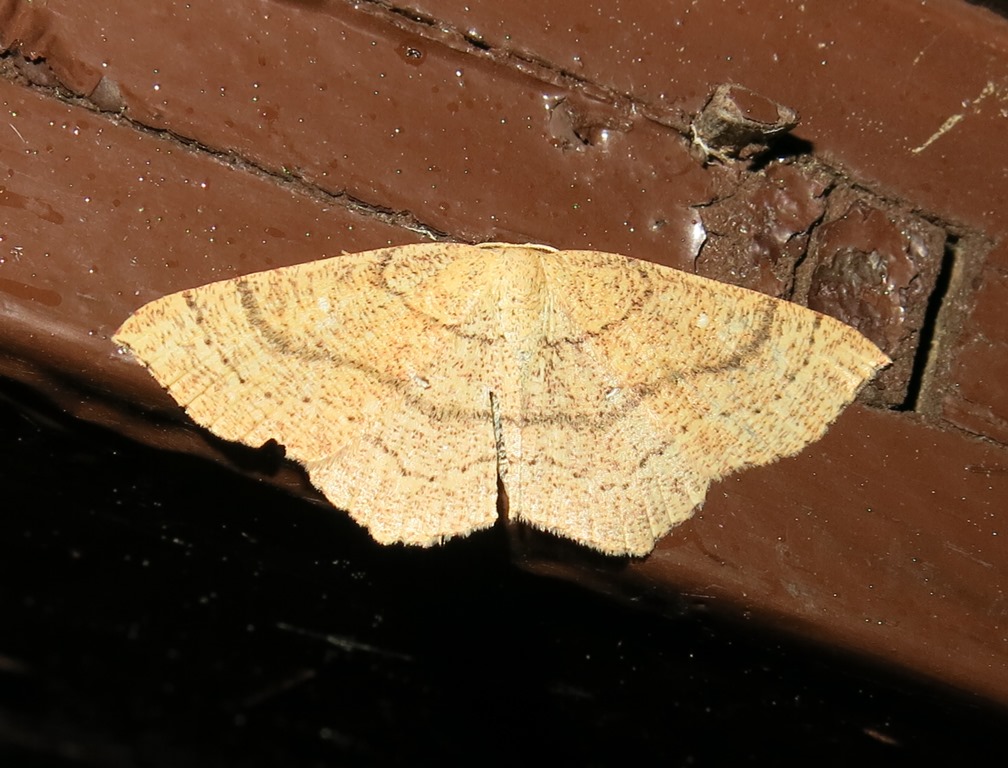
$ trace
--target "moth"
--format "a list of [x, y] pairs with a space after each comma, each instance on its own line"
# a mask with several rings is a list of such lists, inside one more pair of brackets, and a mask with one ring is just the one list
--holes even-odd
[[793, 455], [818, 438], [889, 358], [861, 334], [837, 320], [789, 302], [622, 255], [529, 245], [433, 243], [379, 249], [239, 277], [165, 296], [138, 309], [115, 334], [113, 341], [129, 349], [196, 422], [222, 438], [256, 447], [273, 438], [306, 470], [311, 481], [335, 506], [345, 510], [380, 542], [429, 546], [494, 524], [502, 501], [510, 517], [610, 554], [642, 556], [702, 503], [711, 482], [735, 471]]

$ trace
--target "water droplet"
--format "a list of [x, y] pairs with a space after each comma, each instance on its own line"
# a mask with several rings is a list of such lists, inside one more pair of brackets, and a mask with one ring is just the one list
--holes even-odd
[[413, 66], [419, 66], [423, 61], [426, 55], [422, 49], [413, 44], [403, 43], [396, 49], [405, 62]]

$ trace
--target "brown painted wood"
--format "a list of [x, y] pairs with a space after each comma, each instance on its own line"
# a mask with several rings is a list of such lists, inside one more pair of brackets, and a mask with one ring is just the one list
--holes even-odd
[[[734, 237], [706, 267], [797, 299], [814, 283], [814, 268], [844, 249], [823, 226], [851, 215], [838, 193], [864, 195], [886, 226], [858, 231], [887, 237], [881, 264], [929, 287], [925, 294], [897, 299], [877, 328], [883, 336], [904, 316], [919, 319], [895, 337], [903, 372], [874, 400], [898, 403], [912, 369], [928, 296], [944, 268], [948, 281], [915, 414], [855, 408], [817, 445], [795, 459], [728, 479], [712, 491], [705, 509], [644, 561], [600, 571], [534, 542], [519, 558], [527, 566], [630, 597], [645, 592], [671, 604], [684, 592], [857, 654], [1008, 704], [1006, 488], [1008, 391], [999, 372], [1008, 356], [1005, 321], [1008, 193], [1002, 111], [1008, 91], [1008, 24], [984, 9], [960, 3], [765, 4], [729, 13], [720, 5], [621, 3], [620, 18], [608, 17], [605, 4], [522, 4], [426, 3], [400, 14], [378, 4], [240, 2], [200, 5], [0, 1], [0, 43], [10, 51], [0, 83], [0, 212], [0, 374], [25, 382], [70, 411], [157, 445], [223, 458], [179, 413], [143, 371], [117, 353], [108, 338], [129, 312], [154, 296], [235, 274], [440, 234], [453, 238], [527, 240], [612, 250], [685, 268], [705, 263], [701, 231], [716, 235], [708, 207], [736, 196], [746, 204], [718, 219]], [[688, 140], [690, 119], [721, 82], [737, 82], [800, 113], [798, 156], [763, 168], [705, 162]], [[852, 305], [833, 307], [851, 323], [880, 303], [862, 284]], [[774, 235], [740, 255], [740, 220]], [[308, 494], [302, 477], [288, 467], [276, 480]], [[769, 260], [783, 260], [785, 279], [757, 269]], [[956, 253], [943, 263], [943, 237]]]

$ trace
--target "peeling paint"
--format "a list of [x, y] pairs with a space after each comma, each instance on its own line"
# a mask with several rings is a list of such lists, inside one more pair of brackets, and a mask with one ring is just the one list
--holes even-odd
[[[966, 117], [969, 111], [976, 112], [983, 101], [988, 97], [998, 92], [998, 87], [992, 81], [988, 81], [977, 97], [968, 102], [964, 102], [964, 106], [969, 106], [973, 109], [951, 115], [942, 124], [924, 143], [910, 150], [914, 154], [919, 154], [942, 136], [947, 133]], [[1000, 95], [1002, 99], [1008, 97], [1008, 93], [1004, 93]]]

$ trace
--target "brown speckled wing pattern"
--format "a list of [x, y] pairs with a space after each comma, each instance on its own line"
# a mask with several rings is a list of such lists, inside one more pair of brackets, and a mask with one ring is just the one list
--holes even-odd
[[176, 293], [139, 308], [113, 339], [130, 350], [198, 423], [222, 438], [256, 446], [275, 438], [333, 504], [347, 511], [379, 541], [429, 545], [494, 524], [500, 475], [510, 516], [610, 554], [642, 555], [701, 504], [711, 482], [733, 471], [791, 455], [819, 437], [874, 373], [890, 361], [872, 343], [839, 321], [785, 301], [616, 254], [497, 244], [476, 246], [436, 243], [387, 248], [254, 274]]

